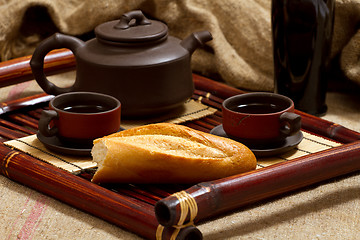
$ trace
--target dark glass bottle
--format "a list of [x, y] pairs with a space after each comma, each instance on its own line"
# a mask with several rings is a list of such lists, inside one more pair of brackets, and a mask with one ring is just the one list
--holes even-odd
[[335, 0], [272, 0], [272, 11], [271, 13], [273, 45], [274, 69], [275, 92], [289, 97], [294, 101], [296, 109], [315, 115], [322, 115], [326, 113], [327, 107], [325, 102], [327, 87], [327, 70], [329, 63], [329, 59], [333, 29]]

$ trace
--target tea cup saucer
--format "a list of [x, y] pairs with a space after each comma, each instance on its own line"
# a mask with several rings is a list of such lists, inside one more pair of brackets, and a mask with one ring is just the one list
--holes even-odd
[[71, 144], [67, 144], [59, 140], [58, 136], [46, 137], [39, 132], [38, 131], [37, 136], [37, 137], [41, 143], [45, 144], [44, 145], [47, 149], [61, 154], [79, 156], [91, 156], [91, 152], [92, 146], [84, 146]]
[[[298, 132], [291, 136], [286, 137], [284, 141], [282, 142], [277, 146], [272, 146], [268, 147], [265, 145], [253, 147], [249, 147], [251, 151], [255, 154], [256, 157], [269, 157], [277, 155], [279, 155], [293, 149], [298, 146], [298, 144], [302, 141], [303, 137], [303, 135], [301, 131]], [[222, 125], [218, 125], [210, 131], [211, 134], [223, 137], [230, 138], [236, 141], [239, 141], [235, 138], [231, 137], [228, 136], [224, 130]]]

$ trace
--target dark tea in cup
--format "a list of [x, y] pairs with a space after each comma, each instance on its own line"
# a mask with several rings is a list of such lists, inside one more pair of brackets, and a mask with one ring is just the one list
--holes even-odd
[[98, 113], [107, 111], [111, 110], [111, 107], [109, 106], [100, 105], [96, 104], [96, 105], [83, 104], [79, 104], [77, 105], [73, 105], [59, 106], [59, 109], [61, 109], [68, 112], [77, 113]]
[[236, 106], [232, 106], [228, 108], [231, 110], [237, 112], [247, 113], [256, 114], [272, 113], [274, 112], [281, 111], [281, 106], [270, 103], [250, 103], [246, 104], [241, 104]]

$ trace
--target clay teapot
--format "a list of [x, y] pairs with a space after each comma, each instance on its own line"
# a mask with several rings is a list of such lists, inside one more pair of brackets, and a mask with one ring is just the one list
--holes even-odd
[[[111, 95], [119, 99], [122, 105], [122, 116], [140, 116], [151, 115], [164, 112], [179, 106], [192, 96], [194, 89], [190, 62], [192, 53], [206, 42], [213, 38], [208, 31], [195, 32], [182, 41], [174, 37], [168, 35], [168, 28], [164, 23], [146, 18], [141, 11], [137, 10], [124, 14], [121, 19], [101, 24], [95, 28], [95, 38], [86, 42], [74, 37], [57, 33], [40, 43], [34, 52], [30, 63], [33, 74], [37, 82], [46, 93], [53, 95], [74, 91], [84, 91], [97, 92]], [[76, 78], [73, 86], [66, 88], [61, 88], [50, 82], [46, 77], [43, 70], [44, 58], [48, 52], [58, 48], [68, 48], [74, 53], [76, 60]]]

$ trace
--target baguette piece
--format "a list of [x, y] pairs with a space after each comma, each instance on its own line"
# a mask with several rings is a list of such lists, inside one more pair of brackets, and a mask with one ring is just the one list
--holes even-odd
[[253, 153], [244, 145], [235, 141], [199, 131], [180, 125], [165, 123], [160, 123], [142, 126], [119, 132], [94, 140], [94, 145], [92, 151], [93, 160], [98, 163], [98, 168], [91, 182], [98, 183], [195, 183], [217, 179], [241, 173], [252, 170], [256, 168], [256, 159]]

